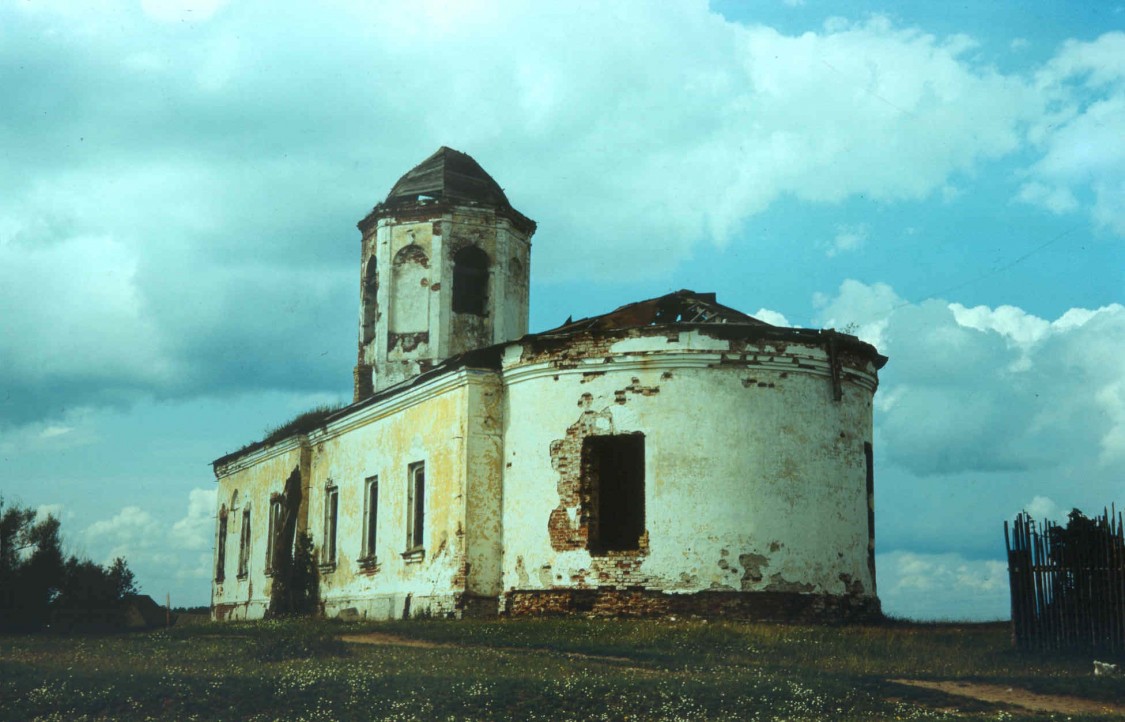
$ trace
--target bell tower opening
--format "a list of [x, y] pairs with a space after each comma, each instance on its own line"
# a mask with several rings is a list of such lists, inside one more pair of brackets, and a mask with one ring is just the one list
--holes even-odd
[[486, 253], [476, 246], [466, 246], [454, 254], [453, 265], [452, 311], [456, 313], [467, 313], [479, 316], [486, 315], [488, 295], [489, 267], [490, 261]]
[[362, 318], [361, 344], [368, 344], [374, 340], [378, 313], [378, 286], [377, 259], [373, 256], [368, 259], [365, 267], [362, 291], [362, 306], [361, 310]]

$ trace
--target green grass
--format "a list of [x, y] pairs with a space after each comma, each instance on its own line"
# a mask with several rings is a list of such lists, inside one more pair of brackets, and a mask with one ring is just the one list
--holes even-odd
[[[1125, 678], [1093, 678], [1089, 656], [1063, 657], [1013, 652], [1005, 625], [890, 625], [878, 627], [819, 627], [677, 620], [548, 619], [499, 621], [426, 621], [373, 623], [291, 622], [200, 624], [151, 633], [101, 636], [0, 636], [0, 718], [26, 720], [141, 719], [250, 719], [254, 720], [443, 719], [615, 720], [620, 719], [1011, 719], [1012, 713], [996, 706], [891, 684], [887, 678], [970, 679], [1109, 701], [1125, 699]], [[338, 635], [383, 632], [442, 645], [433, 647], [345, 644]]]

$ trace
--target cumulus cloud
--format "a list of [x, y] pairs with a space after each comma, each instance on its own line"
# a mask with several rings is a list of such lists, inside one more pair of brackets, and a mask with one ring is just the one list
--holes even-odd
[[777, 326], [792, 326], [785, 316], [779, 312], [768, 309], [763, 307], [751, 315], [756, 318], [770, 324]]
[[107, 563], [117, 557], [137, 558], [145, 555], [150, 550], [158, 547], [163, 536], [163, 528], [151, 514], [137, 506], [127, 506], [111, 518], [92, 523], [85, 531], [86, 542], [103, 563]]
[[[1017, 197], [1061, 213], [1082, 204], [1109, 230], [1122, 226], [1119, 34], [1068, 45], [1037, 76], [1001, 73], [977, 60], [973, 38], [937, 36], [877, 16], [860, 21], [836, 19], [801, 35], [726, 20], [701, 0], [672, 3], [537, 3], [339, 2], [329, 7], [212, 0], [151, 0], [107, 3], [20, 3], [0, 9], [7, 135], [1, 136], [7, 171], [0, 179], [0, 306], [27, 312], [0, 316], [0, 363], [7, 371], [0, 423], [28, 423], [76, 406], [132, 403], [140, 394], [161, 397], [281, 387], [320, 393], [346, 383], [354, 319], [338, 310], [355, 307], [355, 221], [412, 165], [443, 143], [471, 152], [509, 189], [512, 202], [538, 220], [536, 281], [590, 274], [663, 274], [702, 246], [743, 243], [743, 224], [782, 198], [828, 204], [858, 197], [881, 203], [956, 195], [982, 164], [1025, 148], [1029, 137], [1040, 154]], [[829, 253], [860, 248], [867, 229], [841, 226]]]
[[190, 491], [187, 515], [174, 523], [169, 532], [169, 540], [188, 550], [209, 549], [214, 531], [214, 512], [216, 505], [216, 488], [194, 489]]
[[110, 518], [92, 522], [82, 534], [86, 552], [95, 562], [107, 564], [117, 557], [125, 558], [143, 590], [155, 595], [173, 588], [194, 590], [194, 601], [184, 603], [199, 604], [207, 592], [199, 580], [210, 579], [212, 559], [211, 550], [214, 527], [215, 488], [196, 488], [188, 493], [185, 514], [170, 524], [163, 513], [154, 513], [134, 505], [126, 506]]
[[[1063, 521], [1065, 513], [1054, 501], [1047, 497], [1036, 495], [1018, 511], [1028, 513], [1033, 520], [1040, 521], [1045, 519], [1057, 522]], [[1010, 515], [1014, 518], [1017, 514]]]
[[1054, 213], [1065, 213], [1081, 208], [1086, 209], [1097, 224], [1119, 236], [1125, 236], [1125, 61], [1125, 33], [1112, 31], [1090, 42], [1069, 41], [1036, 76], [1037, 87], [1051, 101], [1048, 111], [1032, 130], [1031, 137], [1042, 157], [1029, 168], [1027, 181], [1019, 191], [1019, 200], [1043, 206]]
[[819, 297], [821, 326], [855, 325], [853, 331], [889, 356], [875, 399], [876, 522], [879, 556], [879, 592], [890, 612], [930, 618], [950, 617], [949, 609], [968, 610], [978, 618], [999, 618], [1006, 613], [1002, 523], [1024, 509], [1037, 518], [1061, 520], [1072, 507], [1089, 511], [1124, 501], [1120, 480], [1125, 473], [1125, 370], [1118, 357], [1125, 344], [1125, 307], [1115, 304], [1096, 309], [1071, 309], [1053, 320], [1038, 317], [1014, 306], [967, 306], [938, 299], [907, 303], [889, 285], [845, 281], [835, 295]]
[[891, 357], [880, 393], [881, 424], [889, 458], [921, 476], [971, 471], [1011, 471], [1064, 466], [1070, 461], [1096, 460], [1103, 468], [1125, 462], [1125, 406], [1120, 389], [1125, 385], [1125, 367], [1112, 359], [1125, 344], [1125, 308], [1117, 303], [1098, 309], [1073, 309], [1051, 322], [1010, 306], [970, 308], [934, 299], [917, 304], [903, 303], [889, 286], [846, 281], [833, 299], [821, 299], [821, 324], [840, 327], [842, 321], [856, 323], [856, 334], [875, 344]]
[[908, 616], [914, 619], [934, 620], [965, 619], [980, 621], [1006, 619], [1010, 612], [1009, 582], [1006, 563], [997, 559], [969, 559], [956, 553], [922, 554], [905, 551], [877, 555], [878, 591], [885, 612], [893, 616]]

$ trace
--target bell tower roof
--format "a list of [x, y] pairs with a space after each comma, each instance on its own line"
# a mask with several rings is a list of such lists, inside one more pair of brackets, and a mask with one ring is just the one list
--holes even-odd
[[468, 154], [443, 146], [434, 153], [405, 174], [396, 182], [385, 200], [386, 204], [416, 201], [421, 196], [437, 200], [477, 202], [503, 208], [510, 208], [510, 204], [502, 189], [490, 175]]

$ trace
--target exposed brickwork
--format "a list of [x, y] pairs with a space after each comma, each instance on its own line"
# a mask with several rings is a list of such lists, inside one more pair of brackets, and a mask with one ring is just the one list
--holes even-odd
[[587, 490], [582, 489], [582, 454], [583, 438], [594, 433], [599, 421], [612, 428], [612, 416], [608, 410], [597, 412], [590, 408], [593, 397], [589, 394], [583, 394], [578, 403], [584, 409], [578, 420], [568, 428], [563, 438], [553, 441], [550, 446], [551, 467], [560, 475], [556, 486], [560, 501], [548, 518], [548, 532], [553, 549], [560, 551], [586, 548], [589, 538], [589, 519], [587, 511], [590, 501]]
[[504, 613], [512, 616], [535, 615], [573, 615], [623, 617], [648, 617], [672, 614], [713, 618], [731, 618], [757, 621], [831, 623], [878, 621], [882, 616], [879, 602], [876, 598], [772, 592], [702, 592], [691, 594], [671, 594], [654, 590], [624, 589], [555, 589], [551, 590], [514, 590], [505, 594]]

